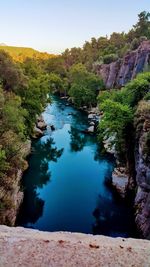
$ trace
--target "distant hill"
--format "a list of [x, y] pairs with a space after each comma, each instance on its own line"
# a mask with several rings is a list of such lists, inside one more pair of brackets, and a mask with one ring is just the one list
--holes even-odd
[[0, 46], [8, 46], [4, 43], [0, 43]]
[[7, 46], [2, 44], [0, 44], [0, 50], [3, 50], [9, 54], [15, 61], [18, 61], [22, 62], [27, 58], [45, 59], [51, 58], [56, 56], [55, 55], [44, 52], [40, 52], [32, 48], [20, 47], [11, 46]]

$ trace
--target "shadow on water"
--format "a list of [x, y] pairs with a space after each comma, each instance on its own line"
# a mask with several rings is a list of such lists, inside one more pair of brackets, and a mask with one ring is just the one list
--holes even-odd
[[[128, 198], [122, 199], [121, 197], [114, 189], [112, 186], [112, 172], [116, 164], [113, 156], [112, 155], [102, 151], [100, 146], [97, 146], [95, 153], [94, 159], [99, 162], [107, 158], [107, 161], [111, 163], [111, 168], [108, 169], [105, 174], [103, 183], [108, 193], [111, 191], [112, 197], [110, 198], [101, 194], [98, 195], [96, 208], [94, 209], [92, 214], [95, 219], [92, 228], [92, 233], [95, 235], [106, 235], [114, 237], [122, 236], [120, 237], [126, 237], [131, 236], [129, 237], [139, 238], [136, 227], [134, 219], [134, 199], [133, 195], [126, 197]], [[126, 223], [119, 223], [124, 222]]]
[[[24, 200], [22, 206], [21, 206], [19, 215], [17, 219], [17, 225], [22, 225], [30, 223], [34, 224], [42, 215], [43, 213], [44, 202], [38, 195], [37, 188], [41, 188], [49, 182], [51, 178], [51, 173], [49, 169], [48, 165], [50, 161], [57, 162], [57, 159], [60, 158], [63, 152], [63, 148], [58, 150], [53, 139], [51, 137], [44, 141], [42, 139], [37, 142], [35, 141], [32, 142], [32, 153], [29, 158], [29, 168], [25, 173], [23, 179], [24, 196]], [[28, 176], [30, 172], [30, 178], [32, 179], [28, 180]]]
[[[134, 221], [133, 213], [133, 209], [131, 206], [131, 202], [129, 205], [128, 201], [122, 199], [114, 192], [113, 200], [108, 198], [101, 195], [98, 196], [97, 205], [95, 209], [93, 211], [93, 217], [95, 218], [95, 222], [93, 224], [93, 234], [96, 235], [98, 234], [111, 236], [114, 237], [120, 236], [123, 237], [138, 237]], [[119, 223], [122, 221], [126, 222], [125, 224], [123, 223]], [[116, 207], [117, 204], [117, 209]]]

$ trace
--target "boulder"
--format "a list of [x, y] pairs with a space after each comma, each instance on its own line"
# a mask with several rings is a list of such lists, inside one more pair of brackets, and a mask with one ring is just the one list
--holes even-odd
[[46, 124], [42, 115], [41, 114], [38, 118], [37, 116], [37, 120], [36, 127], [40, 129], [41, 130], [45, 130], [47, 128], [47, 124]]
[[112, 185], [116, 190], [122, 198], [125, 198], [126, 194], [126, 191], [128, 183], [129, 177], [127, 173], [126, 174], [126, 169], [124, 168], [115, 168], [112, 174]]
[[105, 150], [109, 153], [114, 155], [115, 157], [116, 153], [116, 149], [115, 144], [116, 134], [113, 135], [109, 137], [108, 138], [107, 134], [106, 134], [103, 139], [103, 142]]
[[89, 114], [88, 117], [88, 119], [92, 120], [90, 119], [95, 119], [96, 114]]
[[90, 126], [88, 129], [88, 133], [94, 133], [94, 126]]
[[44, 132], [40, 129], [35, 126], [33, 130], [33, 132], [32, 137], [36, 139], [42, 137], [44, 134]]
[[41, 130], [46, 130], [47, 126], [45, 122], [43, 121], [45, 120], [37, 122], [36, 126], [37, 124], [37, 128], [39, 128]]
[[88, 124], [91, 126], [95, 126], [95, 122], [92, 121]]

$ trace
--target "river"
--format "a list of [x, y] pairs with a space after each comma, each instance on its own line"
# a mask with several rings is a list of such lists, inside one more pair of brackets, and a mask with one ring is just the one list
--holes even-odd
[[[51, 105], [49, 104], [43, 114], [45, 120], [49, 128], [45, 131], [45, 135], [40, 139], [32, 142], [32, 153], [29, 159], [29, 168], [25, 173], [23, 179], [23, 186], [25, 194], [24, 200], [17, 220], [17, 224], [26, 227], [38, 229], [45, 231], [66, 231], [99, 234], [110, 236], [134, 237], [134, 222], [132, 205], [122, 200], [107, 186], [106, 179], [110, 178], [114, 164], [113, 160], [106, 156], [102, 156], [95, 137], [83, 133], [82, 131], [88, 127], [88, 120], [86, 114], [77, 110], [73, 106], [68, 106], [65, 100], [54, 97]], [[55, 131], [50, 130], [50, 125], [54, 125]]]

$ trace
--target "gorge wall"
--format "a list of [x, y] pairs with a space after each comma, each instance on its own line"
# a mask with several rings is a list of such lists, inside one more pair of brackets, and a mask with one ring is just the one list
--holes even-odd
[[22, 160], [23, 164], [19, 167], [14, 169], [10, 169], [9, 176], [1, 178], [0, 183], [0, 223], [2, 224], [6, 224], [11, 226], [15, 226], [16, 218], [19, 208], [24, 196], [23, 191], [21, 187], [21, 181], [23, 173], [28, 167], [28, 163], [25, 159], [29, 154], [31, 150], [31, 141], [29, 140], [22, 145], [21, 152]]
[[139, 105], [139, 106], [136, 113], [135, 121], [136, 135], [135, 156], [136, 174], [137, 188], [137, 192], [135, 201], [136, 211], [136, 223], [139, 230], [145, 238], [150, 239], [150, 102], [142, 101]]
[[120, 88], [123, 86], [132, 79], [135, 78], [136, 75], [144, 70], [148, 69], [148, 65], [150, 64], [150, 42], [149, 40], [147, 41], [143, 41], [137, 50], [132, 51], [127, 53], [123, 58], [109, 64], [97, 64], [95, 68], [96, 73], [101, 76], [104, 81], [105, 84], [107, 89], [116, 88]]
[[[134, 184], [133, 188], [136, 192], [135, 197], [135, 207], [136, 211], [135, 218], [136, 224], [139, 231], [144, 238], [150, 239], [150, 101], [140, 101], [135, 115], [134, 122], [135, 134], [134, 139], [135, 147], [133, 148], [134, 156], [133, 156], [135, 163], [135, 179], [136, 184]], [[107, 89], [119, 88], [123, 87], [126, 83], [135, 78], [138, 73], [145, 71], [149, 71], [150, 61], [150, 41], [143, 41], [137, 50], [129, 52], [124, 56], [124, 58], [112, 63], [108, 64], [97, 65], [96, 70], [97, 74], [101, 76], [103, 79]], [[125, 168], [116, 168], [112, 175], [112, 184], [122, 197], [126, 196], [129, 190], [129, 182], [130, 180], [129, 175]], [[131, 165], [132, 163], [130, 159]]]

